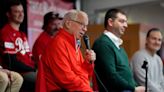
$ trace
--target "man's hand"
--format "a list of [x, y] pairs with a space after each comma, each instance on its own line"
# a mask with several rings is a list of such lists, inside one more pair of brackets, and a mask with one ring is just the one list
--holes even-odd
[[10, 70], [4, 69], [1, 68], [0, 71], [1, 71], [7, 74], [9, 79], [12, 81], [13, 80], [11, 75]]
[[145, 92], [145, 87], [143, 86], [139, 86], [135, 88], [135, 92]]
[[10, 74], [10, 71], [6, 69], [0, 69], [0, 71], [4, 72], [8, 74]]
[[85, 53], [85, 58], [88, 62], [89, 60], [89, 63], [93, 63], [96, 59], [96, 55], [94, 51], [93, 50], [89, 50], [87, 49]]

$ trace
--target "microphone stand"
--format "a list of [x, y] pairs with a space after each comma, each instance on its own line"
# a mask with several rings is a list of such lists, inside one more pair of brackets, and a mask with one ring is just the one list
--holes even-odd
[[146, 71], [145, 84], [146, 87], [145, 92], [147, 92], [147, 88], [149, 88], [147, 86], [148, 82], [147, 84], [148, 80], [147, 74], [148, 72], [148, 67], [146, 67], [145, 71], [146, 69]]
[[148, 86], [147, 88], [148, 80], [147, 74], [148, 72], [148, 65], [147, 67], [148, 62], [146, 61], [144, 61], [142, 66], [143, 70], [144, 68], [146, 73], [145, 76], [146, 74], [145, 79], [145, 92], [149, 92], [147, 90]]

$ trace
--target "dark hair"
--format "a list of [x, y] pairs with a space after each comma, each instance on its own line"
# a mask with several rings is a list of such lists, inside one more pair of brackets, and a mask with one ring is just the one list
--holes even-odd
[[108, 22], [109, 17], [110, 18], [113, 19], [117, 18], [117, 14], [120, 13], [126, 15], [125, 12], [121, 11], [123, 10], [112, 8], [114, 9], [109, 9], [106, 13], [104, 21], [104, 27], [107, 28]]
[[152, 28], [148, 30], [146, 37], [147, 39], [149, 37], [151, 32], [158, 31], [160, 32], [161, 31], [157, 28]]
[[11, 10], [12, 5], [13, 6], [22, 5], [22, 3], [18, 0], [7, 0], [6, 4], [7, 2], [6, 7], [6, 12], [10, 12]]
[[43, 24], [42, 29], [46, 29], [45, 28], [48, 24], [48, 22], [54, 19], [57, 19], [62, 20], [63, 19], [60, 15], [59, 17], [59, 13], [49, 12], [45, 14], [44, 17], [43, 22], [44, 20]]

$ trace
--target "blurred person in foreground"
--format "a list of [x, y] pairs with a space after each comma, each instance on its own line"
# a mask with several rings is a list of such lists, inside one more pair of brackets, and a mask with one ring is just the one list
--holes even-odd
[[60, 13], [49, 12], [45, 14], [44, 17], [43, 28], [42, 26], [43, 31], [39, 36], [35, 42], [32, 50], [33, 54], [33, 58], [37, 66], [38, 66], [38, 62], [40, 61], [40, 58], [44, 52], [46, 48], [49, 44], [49, 43], [53, 38], [59, 29], [61, 28], [62, 24], [62, 17], [58, 14]]
[[131, 60], [131, 67], [133, 71], [136, 82], [140, 85], [144, 86], [145, 84], [146, 71], [142, 68], [142, 66], [145, 60], [147, 62], [148, 72], [148, 92], [164, 92], [164, 83], [163, 68], [163, 64], [161, 58], [157, 55], [157, 51], [161, 48], [162, 40], [162, 35], [159, 29], [157, 28], [151, 28], [147, 33], [146, 37], [146, 41], [145, 48], [138, 51], [134, 54]]
[[84, 60], [80, 50], [80, 46], [79, 41], [83, 36], [87, 30], [88, 21], [88, 17], [86, 13], [82, 11], [74, 10], [70, 10], [65, 15], [63, 21], [63, 28], [58, 31], [58, 32], [52, 40], [51, 44], [49, 44], [44, 54], [42, 55], [45, 57], [41, 57], [41, 62], [43, 63], [43, 67], [45, 76], [47, 90], [48, 92], [57, 91], [93, 91], [91, 87], [90, 88], [90, 83], [89, 79], [92, 74], [93, 70], [93, 63], [96, 59], [95, 54], [93, 50], [89, 50], [87, 49], [85, 53], [85, 58]]
[[19, 73], [5, 69], [2, 68], [2, 66], [0, 66], [0, 92], [19, 92], [19, 91], [21, 87], [23, 82], [23, 78]]
[[97, 74], [97, 79], [99, 90], [101, 92], [107, 92], [105, 91], [112, 92], [144, 92], [145, 87], [136, 87], [136, 84], [133, 78], [131, 70], [130, 70], [128, 58], [126, 53], [122, 47], [120, 46], [123, 42], [123, 39], [122, 41], [121, 37], [124, 33], [128, 25], [127, 24], [127, 19], [126, 15], [122, 10], [116, 9], [111, 9], [109, 10], [108, 10], [105, 16], [105, 24], [104, 22], [105, 29], [102, 35], [94, 42], [93, 49], [95, 52], [96, 53], [95, 70]]
[[19, 29], [20, 25], [23, 21], [24, 17], [24, 10], [22, 5], [20, 1], [18, 0], [10, 0], [10, 3], [9, 1], [8, 5], [6, 12], [6, 15], [8, 19], [8, 21], [4, 26], [0, 32], [0, 41], [2, 45], [3, 49], [1, 50], [2, 60], [2, 65], [3, 67], [11, 70], [14, 71], [18, 72], [23, 76], [24, 80], [25, 81], [30, 82], [32, 88], [34, 88], [36, 75], [34, 64], [34, 60], [33, 62], [31, 58], [32, 55], [30, 51], [29, 45], [28, 44], [26, 35], [21, 31]]

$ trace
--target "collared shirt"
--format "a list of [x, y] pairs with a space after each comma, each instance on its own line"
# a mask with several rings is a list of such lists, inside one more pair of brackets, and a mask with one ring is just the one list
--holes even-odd
[[117, 48], [120, 49], [120, 47], [119, 47], [123, 42], [123, 40], [119, 38], [112, 33], [106, 30], [104, 32], [105, 36], [106, 35], [110, 38]]

